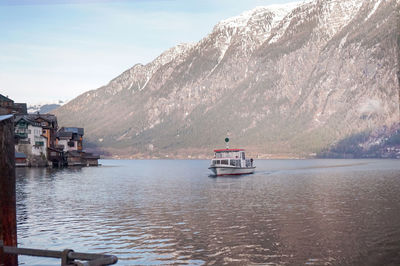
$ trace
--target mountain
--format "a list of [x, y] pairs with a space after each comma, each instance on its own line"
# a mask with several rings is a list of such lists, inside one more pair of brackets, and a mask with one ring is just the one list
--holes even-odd
[[260, 7], [233, 18], [222, 21], [216, 25], [210, 34], [196, 44], [181, 44], [166, 51], [149, 64], [137, 64], [111, 81], [106, 86], [84, 93], [55, 111], [61, 125], [85, 127], [86, 137], [90, 144], [120, 156], [148, 157], [200, 157], [209, 156], [213, 148], [224, 147], [223, 141], [228, 129], [232, 142], [231, 146], [248, 148], [254, 156], [264, 157], [275, 156], [304, 156], [321, 151], [333, 143], [352, 135], [374, 127], [389, 126], [399, 121], [399, 84], [400, 80], [399, 61], [399, 0], [316, 0], [302, 3], [279, 6]]
[[58, 101], [55, 103], [42, 103], [33, 105], [29, 105], [27, 110], [29, 114], [30, 113], [36, 113], [45, 114], [53, 111], [64, 104], [64, 102], [62, 101]]
[[335, 143], [328, 148], [322, 151], [318, 155], [318, 157], [323, 158], [395, 158], [400, 159], [400, 123], [396, 123], [390, 127], [384, 126], [380, 128], [369, 131], [361, 132], [357, 134], [350, 136]]

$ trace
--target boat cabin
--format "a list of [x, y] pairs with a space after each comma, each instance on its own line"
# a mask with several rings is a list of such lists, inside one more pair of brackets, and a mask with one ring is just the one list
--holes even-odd
[[214, 150], [214, 157], [212, 160], [211, 165], [214, 166], [222, 166], [241, 167], [252, 167], [252, 163], [253, 165], [252, 159], [246, 159], [244, 149], [220, 149], [218, 150]]

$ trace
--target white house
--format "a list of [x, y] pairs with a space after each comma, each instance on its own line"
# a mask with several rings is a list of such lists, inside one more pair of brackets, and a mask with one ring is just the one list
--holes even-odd
[[15, 147], [16, 151], [25, 153], [28, 157], [28, 162], [32, 156], [40, 157], [44, 160], [47, 160], [47, 138], [42, 135], [43, 130], [40, 124], [30, 119], [26, 116], [17, 116], [15, 120], [15, 131], [16, 143]]

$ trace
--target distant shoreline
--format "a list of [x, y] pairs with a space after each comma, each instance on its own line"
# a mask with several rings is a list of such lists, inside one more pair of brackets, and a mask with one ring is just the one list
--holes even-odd
[[[286, 156], [272, 157], [274, 156], [268, 157], [251, 157], [249, 158], [254, 158], [254, 160], [311, 160], [315, 159], [326, 160], [332, 159], [345, 160], [361, 160], [376, 159], [380, 159], [386, 160], [388, 159], [393, 160], [397, 160], [400, 158], [391, 158], [369, 157], [354, 158], [346, 157], [317, 157], [319, 156], [311, 157], [298, 157], [290, 156], [284, 157]], [[158, 156], [150, 157], [122, 156], [109, 156], [100, 158], [103, 160], [208, 160], [212, 158], [212, 156], [206, 158], [202, 156], [200, 157], [195, 157], [193, 156], [189, 158], [187, 157], [156, 157]]]

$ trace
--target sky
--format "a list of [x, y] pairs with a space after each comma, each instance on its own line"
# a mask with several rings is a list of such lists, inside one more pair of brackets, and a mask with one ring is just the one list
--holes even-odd
[[0, 0], [0, 93], [18, 102], [25, 102], [29, 105], [62, 101], [68, 101], [87, 91], [99, 88], [137, 63], [149, 63], [164, 51], [180, 43], [195, 43], [205, 37], [219, 21], [242, 13], [255, 7], [293, 2], [293, 0], [124, 0], [117, 1], [101, 0]]

